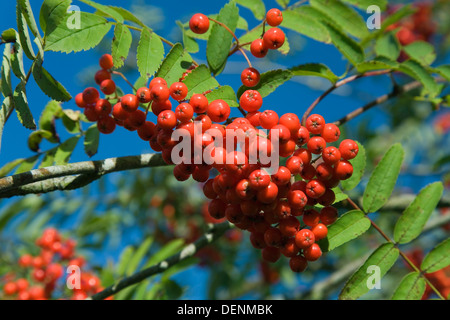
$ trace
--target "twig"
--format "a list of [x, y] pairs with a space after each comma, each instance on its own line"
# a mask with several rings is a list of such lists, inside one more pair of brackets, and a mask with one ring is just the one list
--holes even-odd
[[361, 78], [366, 77], [386, 74], [391, 72], [391, 70], [381, 70], [377, 71], [367, 72], [366, 73], [349, 76], [349, 77], [337, 82], [334, 84], [318, 97], [307, 109], [304, 114], [302, 118], [302, 122], [304, 126], [305, 123], [307, 118], [318, 104], [327, 96], [336, 89], [344, 85]]
[[215, 241], [223, 235], [227, 230], [231, 228], [231, 224], [228, 222], [213, 225], [209, 231], [196, 241], [186, 246], [178, 253], [159, 263], [120, 280], [113, 285], [96, 294], [89, 298], [93, 300], [102, 300], [119, 292], [124, 289], [140, 282], [147, 278], [165, 271], [174, 265], [183, 261], [195, 255], [199, 250]]
[[[137, 156], [130, 156], [114, 158], [109, 158], [104, 160], [90, 161], [86, 161], [64, 165], [46, 167], [37, 169], [6, 177], [0, 179], [0, 197], [8, 193], [9, 190], [14, 189], [45, 180], [74, 175], [102, 175], [113, 172], [150, 167], [154, 167], [166, 165], [160, 154], [145, 154]], [[62, 181], [52, 181], [60, 183]], [[33, 185], [32, 189], [38, 185]]]

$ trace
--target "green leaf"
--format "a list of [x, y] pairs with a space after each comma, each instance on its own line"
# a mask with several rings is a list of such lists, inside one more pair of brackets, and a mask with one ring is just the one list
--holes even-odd
[[376, 5], [377, 6], [383, 11], [386, 9], [388, 1], [386, 0], [341, 0], [344, 2], [363, 10], [367, 10], [368, 7], [372, 5]]
[[[77, 12], [72, 15], [66, 15], [52, 32], [47, 35], [46, 39], [45, 50], [48, 51], [54, 51], [68, 53], [91, 49], [92, 48], [99, 44], [99, 43], [110, 29], [111, 25], [105, 18], [94, 14], [83, 12]], [[77, 25], [78, 21], [80, 24], [79, 29]]]
[[304, 64], [297, 66], [293, 67], [289, 69], [292, 73], [292, 75], [297, 76], [316, 76], [324, 78], [329, 80], [330, 82], [334, 83], [338, 81], [339, 77], [334, 74], [327, 66], [321, 63], [306, 63], [308, 64]]
[[339, 26], [342, 31], [347, 32], [354, 36], [358, 38], [363, 38], [369, 34], [366, 24], [360, 15], [356, 11], [337, 0], [310, 0], [311, 6], [321, 12], [329, 18], [329, 23], [331, 23], [335, 26]]
[[358, 72], [363, 73], [368, 71], [377, 70], [394, 69], [398, 68], [398, 63], [383, 57], [377, 57], [373, 60], [365, 61], [356, 65]]
[[253, 14], [257, 20], [263, 20], [265, 17], [266, 13], [266, 9], [263, 1], [261, 0], [236, 0], [236, 3], [240, 5], [249, 9]]
[[19, 174], [25, 172], [27, 172], [33, 169], [38, 161], [40, 156], [39, 154], [36, 155], [26, 159], [22, 162], [21, 163], [14, 173], [15, 174]]
[[66, 15], [67, 14], [67, 10], [71, 3], [71, 0], [44, 0], [40, 10], [39, 21], [41, 28], [44, 32], [44, 36], [52, 32]]
[[10, 28], [3, 31], [0, 36], [1, 40], [6, 43], [12, 43], [16, 41], [17, 37], [17, 32], [14, 28]]
[[80, 131], [80, 122], [79, 124], [80, 116], [80, 112], [78, 111], [74, 111], [70, 109], [64, 109], [61, 118], [64, 126], [69, 133], [79, 133]]
[[84, 143], [84, 149], [86, 154], [90, 157], [91, 157], [97, 153], [99, 144], [100, 134], [97, 127], [97, 124], [92, 124], [88, 129], [85, 134]]
[[336, 220], [336, 222], [329, 226], [328, 231], [327, 237], [324, 239], [319, 241], [319, 244], [323, 251], [326, 252], [330, 251], [342, 245], [351, 240], [356, 238], [364, 233], [370, 228], [371, 224], [370, 220], [364, 215], [364, 213], [358, 210], [353, 210], [344, 214]]
[[392, 146], [385, 154], [376, 167], [369, 180], [363, 196], [363, 208], [366, 213], [374, 212], [381, 208], [388, 200], [393, 190], [400, 171], [404, 156], [404, 151], [401, 145], [397, 143]]
[[129, 260], [125, 275], [126, 274], [128, 276], [132, 275], [138, 268], [140, 265], [145, 256], [149, 253], [150, 248], [153, 243], [154, 239], [152, 237], [148, 237], [139, 247], [134, 253], [130, 260]]
[[353, 166], [353, 173], [351, 177], [349, 179], [341, 181], [341, 185], [344, 190], [351, 190], [355, 188], [360, 182], [364, 173], [365, 168], [366, 164], [366, 154], [364, 146], [358, 142], [357, 143], [359, 148], [358, 155], [353, 159], [349, 160], [349, 161]]
[[7, 43], [3, 52], [2, 62], [1, 69], [1, 79], [0, 86], [2, 94], [5, 98], [9, 96], [12, 96], [13, 90], [12, 91], [11, 74], [11, 52], [12, 44], [8, 43]]
[[346, 35], [341, 31], [337, 29], [331, 25], [326, 25], [331, 38], [332, 42], [336, 47], [351, 63], [355, 65], [359, 63], [364, 61], [365, 56], [362, 47], [355, 41], [351, 38]]
[[237, 101], [236, 100], [236, 94], [233, 89], [233, 88], [227, 85], [223, 86], [221, 86], [216, 89], [213, 90], [205, 95], [208, 99], [208, 101], [213, 101], [219, 99], [221, 99], [225, 101], [231, 107], [238, 107], [239, 105]]
[[40, 38], [39, 31], [30, 5], [29, 0], [17, 0], [17, 4], [20, 9], [20, 10], [24, 16], [28, 26], [35, 37]]
[[147, 79], [153, 75], [161, 64], [161, 63], [164, 58], [164, 47], [162, 42], [158, 35], [152, 32], [147, 28], [143, 28], [137, 50], [137, 65], [141, 76]]
[[423, 41], [419, 40], [413, 42], [410, 44], [403, 47], [403, 49], [408, 55], [412, 59], [418, 62], [423, 65], [430, 65], [436, 59], [436, 55], [434, 47], [430, 43]]
[[146, 27], [144, 23], [137, 18], [134, 14], [127, 10], [121, 7], [118, 7], [109, 5], [108, 7], [114, 10], [120, 14], [125, 20], [135, 23], [140, 26], [142, 27]]
[[375, 44], [375, 51], [378, 56], [382, 56], [394, 61], [399, 57], [400, 53], [400, 44], [397, 38], [392, 31], [377, 39], [376, 43]]
[[12, 53], [10, 59], [11, 65], [11, 69], [18, 79], [23, 80], [26, 78], [24, 68], [23, 61], [23, 52], [24, 52], [21, 46], [20, 42], [17, 42], [12, 45]]
[[41, 114], [39, 121], [39, 127], [40, 129], [49, 131], [55, 133], [54, 119], [61, 117], [63, 112], [60, 103], [57, 102], [52, 100], [46, 106]]
[[344, 300], [352, 300], [357, 299], [369, 291], [368, 281], [371, 280], [372, 273], [370, 271], [370, 267], [379, 267], [379, 273], [380, 279], [386, 274], [396, 261], [399, 255], [399, 250], [392, 243], [385, 243], [376, 249], [365, 262], [351, 277], [347, 282], [339, 295], [339, 299]]
[[432, 273], [447, 267], [450, 263], [450, 239], [446, 239], [438, 245], [426, 255], [421, 264], [421, 269], [423, 273]]
[[35, 54], [32, 45], [28, 29], [27, 24], [25, 17], [22, 13], [19, 6], [17, 6], [16, 10], [17, 14], [17, 18], [16, 16], [17, 22], [18, 32], [19, 38], [23, 48], [24, 52], [29, 59], [32, 60], [35, 58]]
[[291, 71], [287, 70], [278, 69], [276, 70], [272, 70], [261, 74], [260, 81], [257, 86], [251, 88], [244, 86], [240, 87], [237, 94], [238, 98], [242, 95], [244, 91], [250, 89], [259, 91], [259, 92], [262, 97], [266, 97], [271, 93], [275, 91], [275, 89], [287, 81], [291, 79], [293, 75]]
[[443, 77], [448, 81], [450, 81], [450, 65], [442, 65], [433, 69], [433, 71], [437, 73]]
[[80, 137], [78, 136], [74, 136], [65, 141], [56, 149], [55, 158], [55, 164], [58, 165], [63, 165], [67, 164], [77, 144]]
[[424, 278], [422, 277], [420, 273], [416, 272], [411, 272], [404, 277], [394, 293], [391, 300], [420, 300], [425, 292], [426, 287], [426, 283]]
[[113, 37], [111, 53], [113, 58], [114, 67], [119, 68], [123, 66], [126, 59], [128, 55], [132, 42], [132, 36], [130, 30], [122, 24], [118, 23], [114, 29], [114, 37]]
[[116, 276], [119, 277], [125, 276], [126, 271], [128, 267], [128, 264], [133, 255], [135, 250], [132, 246], [128, 246], [121, 252], [118, 264], [116, 268]]
[[31, 151], [37, 152], [41, 151], [39, 146], [43, 138], [44, 139], [51, 139], [53, 136], [52, 132], [45, 130], [36, 130], [29, 135], [28, 140], [28, 146]]
[[425, 68], [417, 62], [413, 60], [407, 60], [400, 64], [398, 70], [404, 73], [421, 82], [428, 93], [432, 97], [436, 97], [439, 93], [440, 88], [435, 80]]
[[110, 7], [105, 5], [99, 4], [93, 1], [89, 0], [80, 0], [80, 1], [85, 3], [90, 6], [98, 10], [98, 13], [107, 17], [111, 18], [120, 23], [123, 23], [124, 21], [122, 14]]
[[286, 8], [290, 1], [291, 0], [276, 0], [276, 1], [282, 8]]
[[183, 44], [186, 51], [191, 53], [195, 53], [199, 51], [199, 47], [198, 44], [194, 38], [188, 35], [184, 26], [180, 21], [176, 21], [176, 22], [180, 29], [182, 34]]
[[54, 163], [55, 155], [57, 148], [53, 148], [45, 153], [45, 155], [40, 165], [39, 164], [39, 168], [47, 167], [53, 165]]
[[[206, 55], [209, 66], [214, 75], [217, 75], [224, 67], [226, 63], [233, 39], [233, 37], [225, 28], [215, 23], [211, 26], [211, 33], [208, 39], [206, 51]], [[239, 11], [234, 1], [229, 1], [220, 11], [216, 20], [224, 24], [233, 32], [235, 32], [239, 16]]]
[[32, 72], [33, 76], [36, 82], [41, 89], [45, 94], [51, 98], [56, 101], [68, 101], [72, 98], [63, 85], [56, 80], [42, 65], [42, 61], [38, 61], [33, 65]]
[[21, 159], [16, 159], [12, 161], [7, 163], [3, 166], [0, 169], [0, 178], [4, 177], [5, 176], [11, 172], [13, 170], [20, 164], [27, 159], [23, 158], [19, 158]]
[[181, 249], [184, 244], [184, 240], [182, 239], [176, 239], [171, 241], [166, 244], [159, 250], [148, 259], [144, 267], [143, 266], [144, 269], [156, 264], [166, 259], [175, 254]]
[[191, 66], [193, 61], [190, 55], [185, 51], [180, 43], [176, 43], [169, 52], [161, 65], [156, 73], [155, 77], [160, 77], [164, 78], [169, 86], [173, 83], [179, 81], [183, 73]]
[[212, 77], [207, 66], [202, 64], [193, 70], [187, 75], [183, 81], [186, 85], [188, 89], [188, 93], [187, 98], [190, 98], [193, 94], [206, 92], [207, 91], [218, 87], [219, 85], [216, 79]]
[[[310, 11], [316, 12], [320, 15], [321, 13], [314, 9], [308, 6], [303, 6], [294, 11], [288, 10], [282, 12], [283, 16], [283, 21], [282, 26], [289, 29], [304, 35], [313, 39], [325, 43], [330, 43], [331, 39], [327, 29], [322, 23], [310, 15]], [[257, 36], [261, 35], [260, 31]]]
[[398, 243], [407, 243], [413, 240], [418, 236], [419, 236], [423, 228], [433, 211], [436, 207], [443, 193], [443, 184], [440, 182], [435, 182], [424, 187], [409, 206], [404, 211], [396, 223], [394, 231], [394, 240]]
[[17, 86], [13, 94], [13, 99], [16, 113], [21, 124], [27, 128], [33, 130], [37, 128], [30, 110], [29, 107], [26, 95], [24, 82], [20, 82]]

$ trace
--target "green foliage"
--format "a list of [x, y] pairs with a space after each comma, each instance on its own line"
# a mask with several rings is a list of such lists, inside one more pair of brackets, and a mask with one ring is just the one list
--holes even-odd
[[426, 255], [421, 265], [421, 270], [425, 273], [431, 273], [437, 271], [446, 267], [450, 265], [450, 239], [446, 239], [438, 245]]
[[188, 89], [188, 94], [186, 98], [190, 98], [194, 94], [199, 93], [203, 93], [207, 91], [218, 87], [219, 84], [216, 79], [212, 77], [207, 66], [205, 65], [200, 65], [188, 74], [183, 81], [186, 85]]
[[167, 55], [159, 68], [155, 76], [164, 78], [169, 86], [174, 82], [177, 82], [183, 73], [191, 66], [193, 61], [189, 54], [183, 48], [181, 44], [177, 43], [172, 48]]
[[111, 54], [113, 58], [114, 67], [119, 68], [123, 66], [126, 59], [127, 58], [132, 41], [132, 36], [130, 30], [125, 26], [121, 23], [117, 23], [114, 29], [114, 37], [112, 43]]
[[324, 252], [328, 252], [361, 235], [367, 231], [370, 228], [371, 224], [370, 220], [364, 215], [364, 213], [358, 210], [353, 210], [348, 212], [343, 215], [333, 224], [328, 228], [328, 232], [327, 237], [319, 242], [321, 247]]
[[401, 167], [403, 161], [404, 153], [402, 146], [399, 144], [395, 144], [387, 151], [373, 172], [364, 192], [363, 199], [363, 208], [366, 213], [374, 212], [381, 208], [388, 200], [395, 186]]
[[423, 277], [417, 272], [411, 272], [403, 278], [398, 287], [392, 296], [392, 300], [420, 300], [425, 292], [426, 283]]
[[379, 268], [380, 279], [389, 271], [396, 261], [399, 255], [399, 250], [393, 244], [385, 243], [376, 249], [365, 262], [350, 278], [347, 282], [339, 295], [339, 299], [346, 300], [352, 300], [357, 299], [362, 296], [370, 290], [368, 285], [371, 275], [369, 267], [374, 266]]
[[159, 67], [161, 63], [164, 58], [164, 47], [162, 42], [160, 38], [148, 28], [143, 28], [142, 32], [141, 32], [139, 44], [137, 50], [137, 65], [141, 76], [147, 79], [153, 75]]
[[422, 189], [414, 200], [405, 210], [395, 226], [394, 233], [394, 240], [398, 243], [407, 243], [413, 240], [420, 235], [425, 224], [436, 207], [443, 193], [443, 186], [441, 182], [435, 182]]
[[[217, 24], [213, 24], [211, 27], [211, 32], [208, 39], [206, 53], [208, 64], [212, 73], [215, 75], [219, 74], [223, 69], [226, 63], [230, 49], [234, 37], [224, 28]], [[239, 17], [239, 10], [234, 1], [231, 1], [222, 8], [216, 20], [224, 24], [233, 32], [236, 30], [237, 24]]]

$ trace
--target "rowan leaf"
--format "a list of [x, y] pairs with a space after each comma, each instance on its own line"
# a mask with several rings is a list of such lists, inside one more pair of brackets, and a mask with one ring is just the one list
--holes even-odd
[[143, 28], [137, 50], [137, 65], [141, 76], [147, 79], [153, 75], [160, 66], [162, 61], [164, 58], [164, 47], [162, 42], [158, 35], [154, 33], [147, 28]]
[[404, 156], [404, 152], [402, 146], [397, 143], [392, 146], [385, 154], [374, 170], [370, 178], [363, 195], [363, 208], [366, 213], [374, 212], [381, 208], [388, 200], [395, 186], [400, 171]]

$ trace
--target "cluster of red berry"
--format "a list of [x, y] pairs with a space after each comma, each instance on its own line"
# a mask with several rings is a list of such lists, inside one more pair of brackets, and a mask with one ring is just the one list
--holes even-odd
[[[168, 84], [163, 78], [153, 77], [148, 87], [139, 88], [136, 93], [123, 95], [112, 108], [107, 99], [100, 99], [98, 91], [94, 88], [88, 88], [76, 97], [77, 105], [85, 109], [86, 116], [93, 121], [98, 121], [100, 132], [111, 133], [117, 124], [129, 130], [136, 130], [141, 138], [148, 141], [153, 151], [161, 151], [164, 162], [174, 164], [174, 149], [180, 142], [172, 137], [175, 130], [183, 131], [182, 141], [188, 140], [191, 148], [178, 150], [176, 154], [181, 160], [174, 165], [173, 174], [178, 181], [185, 181], [191, 177], [198, 182], [204, 182], [203, 190], [206, 197], [211, 200], [208, 207], [210, 216], [216, 219], [226, 219], [241, 229], [251, 231], [251, 243], [262, 250], [263, 259], [269, 262], [277, 262], [281, 253], [290, 258], [291, 269], [297, 272], [305, 270], [308, 261], [318, 260], [322, 253], [316, 241], [327, 236], [327, 226], [336, 220], [338, 213], [332, 205], [336, 197], [332, 189], [337, 186], [340, 180], [348, 179], [354, 172], [350, 161], [358, 154], [358, 145], [351, 139], [343, 140], [338, 147], [326, 144], [337, 142], [340, 136], [339, 128], [331, 123], [326, 123], [323, 117], [317, 114], [310, 115], [303, 126], [296, 114], [287, 113], [279, 117], [274, 110], [260, 111], [264, 100], [259, 91], [251, 89], [260, 82], [260, 73], [250, 65], [241, 73], [241, 81], [248, 89], [238, 98], [242, 117], [230, 117], [231, 109], [227, 102], [221, 99], [209, 101], [205, 93], [195, 93], [187, 101], [188, 89], [183, 80], [192, 68], [185, 72], [177, 83]], [[269, 49], [277, 49], [283, 45], [285, 38], [283, 31], [276, 27], [284, 21], [280, 9], [270, 9], [264, 22], [273, 27], [251, 43], [250, 50], [255, 57], [264, 57]], [[100, 60], [101, 69], [96, 76], [96, 80], [105, 94], [110, 94], [110, 70], [113, 66], [111, 56], [105, 53]], [[199, 13], [190, 18], [189, 26], [194, 33], [206, 33], [211, 19]], [[146, 119], [147, 114], [137, 108], [141, 103], [146, 104], [157, 117], [156, 124]], [[280, 157], [286, 161], [285, 166], [276, 167], [274, 157], [278, 164]], [[215, 178], [210, 178], [212, 168], [219, 173]], [[171, 98], [179, 104], [173, 111]], [[276, 170], [270, 174], [267, 169], [275, 165]], [[319, 213], [315, 208], [316, 203], [323, 206]], [[263, 160], [263, 155], [270, 157], [270, 161]], [[302, 216], [303, 226], [298, 217]]]
[[[59, 285], [65, 286], [66, 282], [61, 283], [65, 270], [63, 266], [77, 266], [80, 268], [84, 266], [85, 262], [84, 258], [76, 256], [75, 252], [76, 242], [71, 239], [64, 239], [56, 229], [52, 228], [46, 228], [41, 237], [36, 240], [36, 244], [40, 249], [39, 255], [33, 256], [27, 253], [21, 256], [18, 260], [19, 270], [5, 275], [4, 280], [3, 292], [7, 299], [30, 300], [38, 300], [51, 299], [56, 289], [60, 290]], [[90, 295], [102, 290], [100, 283], [100, 279], [92, 273], [82, 271], [80, 277], [80, 289], [74, 288], [71, 292], [71, 300], [81, 300], [85, 299]]]
[[[399, 41], [403, 45], [407, 45], [415, 41], [421, 40], [424, 41], [430, 41], [436, 29], [435, 23], [432, 19], [432, 4], [423, 2], [425, 3], [417, 3], [412, 6], [416, 11], [411, 15], [404, 19], [389, 26], [386, 30], [393, 30], [398, 29], [396, 35]], [[392, 6], [387, 9], [387, 14], [390, 15], [396, 12], [399, 8], [399, 6]]]

